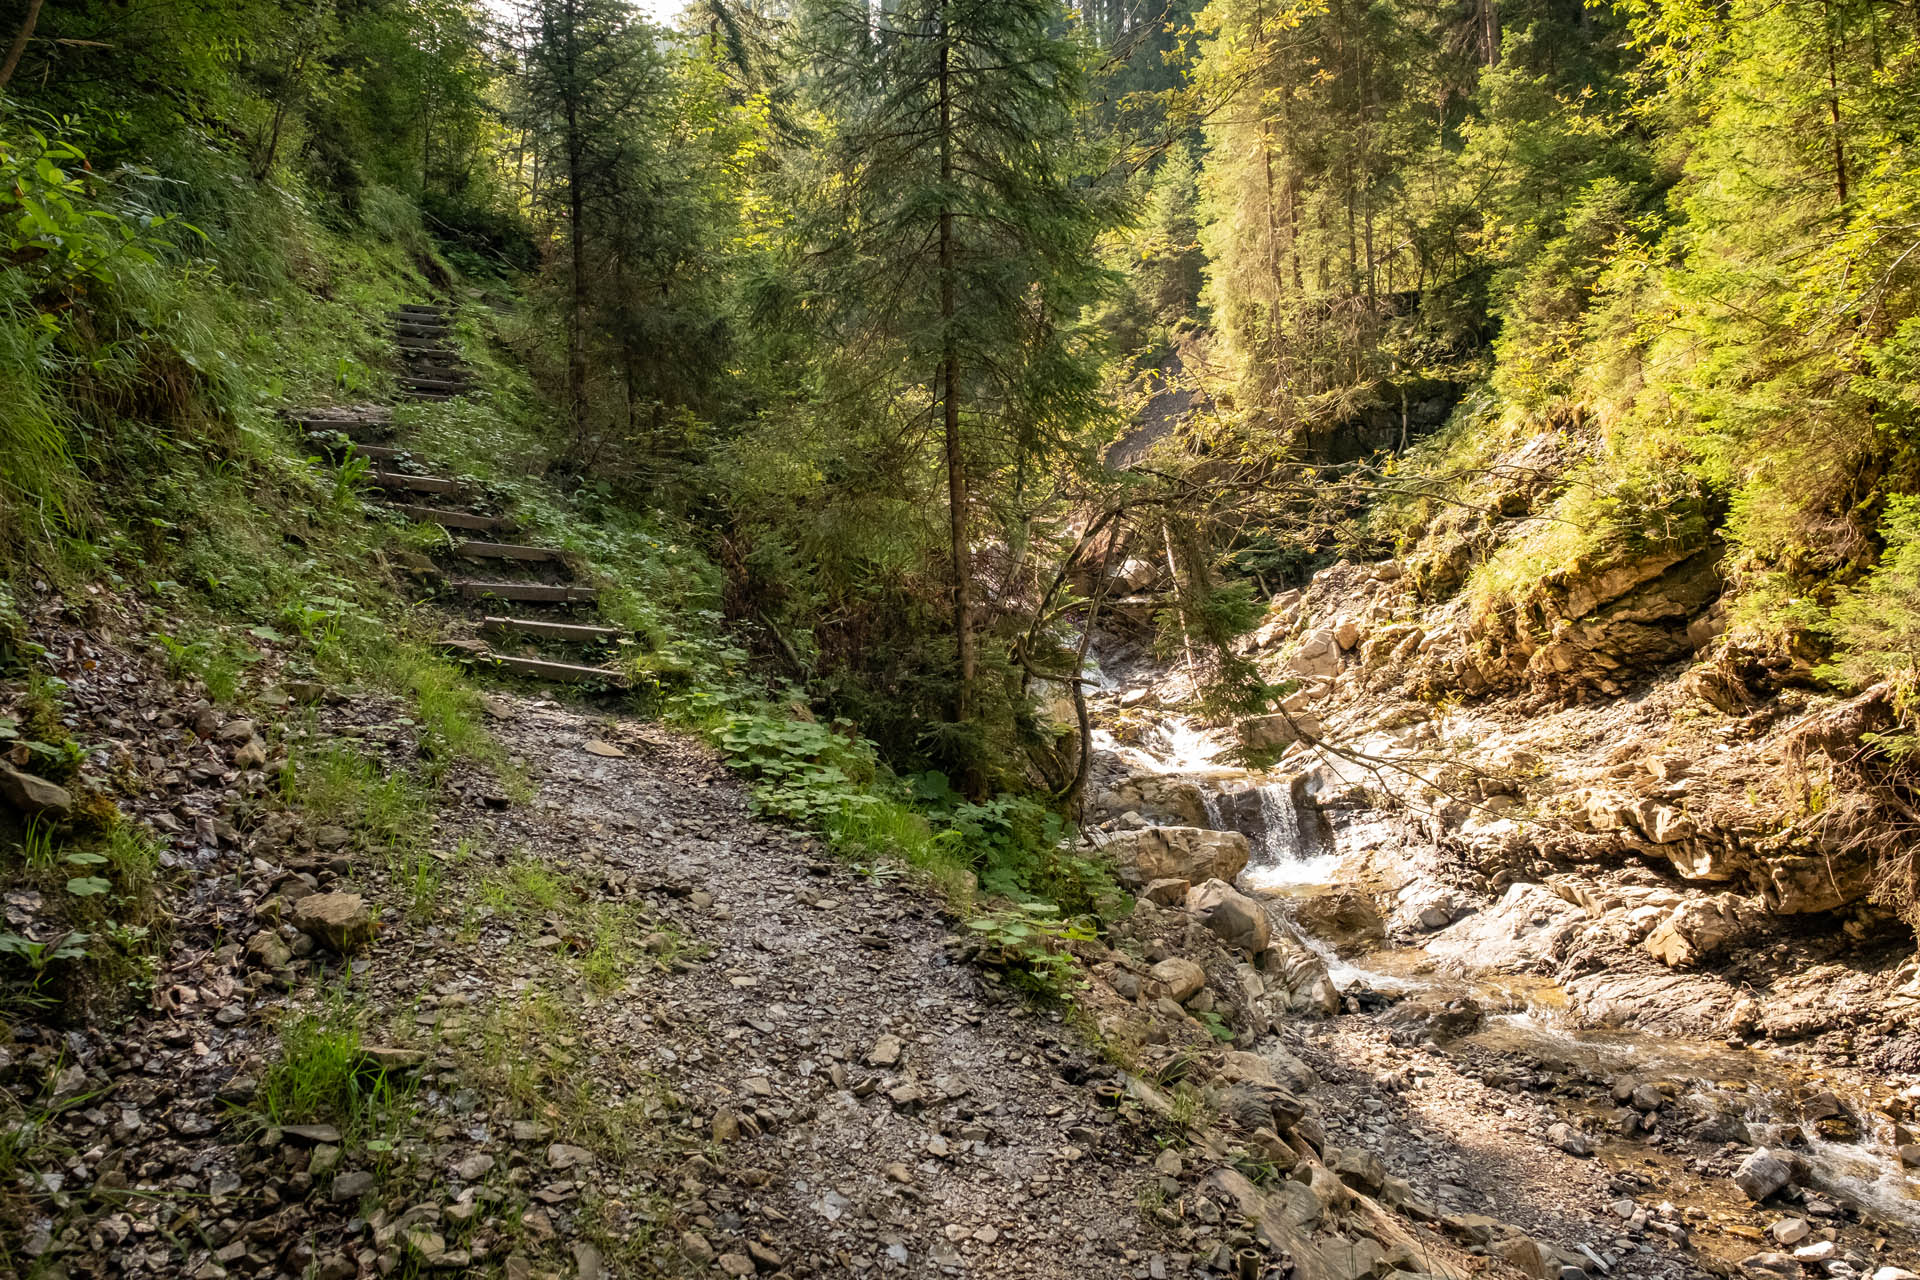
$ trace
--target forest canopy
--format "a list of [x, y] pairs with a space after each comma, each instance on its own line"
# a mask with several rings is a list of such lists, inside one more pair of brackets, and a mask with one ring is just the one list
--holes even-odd
[[[1087, 635], [1123, 560], [1164, 564], [1175, 596], [1156, 624], [1222, 711], [1261, 709], [1276, 696], [1232, 649], [1265, 597], [1336, 554], [1400, 554], [1429, 601], [1467, 591], [1480, 618], [1506, 618], [1556, 581], [1638, 555], [1715, 549], [1733, 606], [1728, 644], [1836, 658], [1820, 679], [1910, 678], [1917, 657], [1898, 616], [1916, 592], [1908, 542], [1920, 371], [1920, 184], [1913, 173], [1920, 4], [1829, 0], [1763, 3], [1359, 0], [698, 0], [667, 23], [622, 0], [238, 2], [31, 0], [9, 37], [0, 202], [10, 264], [0, 288], [0, 534], [18, 556], [102, 517], [88, 479], [167, 447], [227, 448], [239, 403], [264, 403], [267, 332], [331, 290], [342, 254], [397, 252], [438, 290], [486, 282], [518, 300], [517, 352], [544, 391], [549, 474], [583, 491], [685, 520], [724, 569], [726, 617], [814, 705], [851, 720], [901, 769], [937, 768], [969, 789], [1078, 786], [1044, 706], [1083, 678]], [[1520, 454], [1552, 457], [1519, 512], [1488, 491]]]

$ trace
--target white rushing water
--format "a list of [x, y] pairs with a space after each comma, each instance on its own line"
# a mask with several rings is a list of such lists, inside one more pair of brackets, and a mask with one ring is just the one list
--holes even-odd
[[1315, 816], [1302, 814], [1295, 801], [1292, 778], [1259, 784], [1255, 789], [1261, 814], [1262, 835], [1244, 877], [1250, 888], [1267, 890], [1332, 883], [1342, 856], [1321, 836]]

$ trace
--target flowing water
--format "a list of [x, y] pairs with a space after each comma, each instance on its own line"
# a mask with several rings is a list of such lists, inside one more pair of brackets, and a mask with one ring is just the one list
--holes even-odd
[[[1490, 1013], [1484, 1027], [1464, 1042], [1488, 1052], [1510, 1054], [1566, 1072], [1685, 1081], [1678, 1105], [1699, 1116], [1722, 1116], [1759, 1145], [1802, 1118], [1801, 1100], [1824, 1089], [1840, 1095], [1854, 1116], [1870, 1117], [1868, 1102], [1853, 1084], [1806, 1071], [1767, 1053], [1624, 1030], [1596, 1031], [1566, 1026], [1566, 996], [1551, 980], [1530, 974], [1495, 973], [1466, 978], [1450, 977], [1433, 958], [1419, 948], [1384, 948], [1349, 954], [1294, 923], [1291, 903], [1341, 888], [1343, 855], [1311, 797], [1306, 776], [1239, 769], [1219, 762], [1229, 745], [1220, 734], [1181, 716], [1166, 716], [1130, 746], [1096, 732], [1096, 745], [1134, 772], [1177, 776], [1198, 786], [1209, 827], [1247, 834], [1251, 857], [1239, 884], [1274, 904], [1274, 921], [1322, 958], [1337, 988], [1401, 996], [1424, 992], [1471, 995]], [[1807, 1124], [1801, 1151], [1813, 1165], [1816, 1188], [1853, 1202], [1876, 1220], [1920, 1230], [1920, 1173], [1902, 1169], [1884, 1133], [1866, 1133], [1862, 1142], [1824, 1140]], [[1666, 1157], [1675, 1186], [1691, 1182], [1690, 1194], [1743, 1209], [1723, 1179], [1703, 1182], [1677, 1157]], [[1652, 1165], [1645, 1146], [1622, 1143], [1622, 1159]]]

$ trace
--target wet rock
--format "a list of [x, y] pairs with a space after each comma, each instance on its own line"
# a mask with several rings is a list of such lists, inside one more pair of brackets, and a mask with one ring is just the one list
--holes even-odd
[[1565, 1153], [1579, 1157], [1591, 1157], [1593, 1148], [1585, 1135], [1566, 1122], [1560, 1122], [1551, 1126], [1548, 1131], [1548, 1141]]
[[359, 894], [334, 892], [312, 894], [302, 897], [294, 906], [293, 920], [294, 926], [341, 955], [351, 955], [371, 942], [374, 932], [374, 918]]
[[1444, 1041], [1470, 1035], [1484, 1024], [1484, 1010], [1472, 997], [1464, 995], [1449, 997], [1432, 993], [1400, 1001], [1388, 1012], [1386, 1020], [1398, 1039], [1430, 1039]]
[[1094, 822], [1108, 821], [1129, 812], [1138, 813], [1150, 822], [1187, 827], [1203, 828], [1210, 825], [1206, 795], [1196, 782], [1176, 775], [1145, 774], [1125, 779], [1110, 789], [1097, 793], [1089, 803], [1089, 816]]
[[1385, 940], [1385, 924], [1370, 898], [1354, 890], [1335, 889], [1327, 893], [1303, 900], [1294, 905], [1295, 922], [1307, 932], [1340, 948], [1375, 947]]
[[1765, 1148], [1760, 1148], [1749, 1155], [1742, 1161], [1732, 1176], [1735, 1183], [1750, 1200], [1759, 1202], [1785, 1188], [1792, 1179], [1791, 1165]]
[[1151, 977], [1164, 988], [1168, 997], [1182, 1005], [1206, 986], [1206, 972], [1200, 965], [1183, 957], [1171, 957], [1154, 965], [1151, 970]]
[[1213, 879], [1192, 888], [1187, 896], [1186, 905], [1208, 929], [1230, 946], [1255, 954], [1265, 950], [1271, 940], [1271, 928], [1264, 907], [1223, 880]]
[[9, 763], [0, 760], [0, 799], [28, 818], [49, 816], [56, 820], [66, 820], [70, 815], [74, 799], [67, 789], [29, 773], [22, 772]]
[[1213, 878], [1231, 882], [1248, 864], [1249, 850], [1247, 838], [1239, 833], [1177, 827], [1152, 827], [1113, 835], [1099, 848], [1112, 861], [1122, 882], [1139, 887], [1158, 879], [1179, 878], [1196, 884]]

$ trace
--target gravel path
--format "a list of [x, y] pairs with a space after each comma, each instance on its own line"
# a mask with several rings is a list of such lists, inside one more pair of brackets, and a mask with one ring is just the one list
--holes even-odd
[[[391, 936], [371, 971], [378, 1004], [398, 1008], [425, 976], [424, 1000], [455, 1012], [435, 1022], [439, 1047], [484, 1045], [490, 1018], [504, 1012], [530, 1029], [522, 1050], [538, 1059], [545, 1027], [555, 1028], [592, 1092], [588, 1105], [534, 1105], [532, 1115], [591, 1151], [599, 1113], [647, 1097], [651, 1136], [607, 1138], [629, 1155], [596, 1151], [581, 1198], [616, 1207], [600, 1234], [618, 1239], [654, 1232], [633, 1259], [700, 1261], [713, 1251], [724, 1268], [778, 1270], [800, 1277], [960, 1266], [971, 1276], [1145, 1276], [1163, 1267], [1140, 1206], [1154, 1151], [1079, 1086], [1096, 1068], [1054, 1017], [1025, 1010], [976, 969], [948, 958], [948, 932], [922, 892], [823, 861], [809, 839], [753, 817], [744, 788], [705, 749], [637, 722], [610, 722], [547, 701], [496, 698], [502, 742], [534, 765], [535, 798], [496, 812], [483, 783], [468, 786], [467, 829], [439, 834], [466, 852], [445, 887], [451, 904], [535, 866], [566, 876], [574, 890], [550, 910], [483, 907], [450, 929], [453, 906], [411, 936]], [[632, 912], [621, 923], [646, 939], [604, 994], [582, 981], [594, 955], [593, 913]]]

